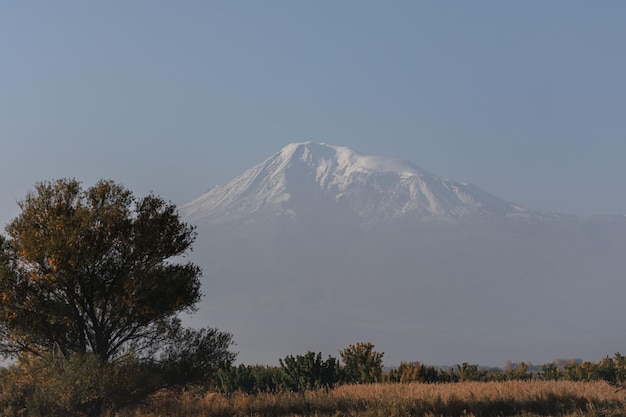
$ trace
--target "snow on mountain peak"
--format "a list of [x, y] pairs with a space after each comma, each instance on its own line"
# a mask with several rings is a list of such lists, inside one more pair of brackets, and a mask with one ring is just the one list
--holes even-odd
[[364, 155], [346, 147], [310, 142], [289, 144], [262, 163], [244, 172], [229, 183], [214, 187], [205, 194], [181, 208], [184, 216], [193, 221], [221, 222], [240, 219], [250, 220], [254, 215], [260, 214], [276, 216], [303, 216], [330, 211], [347, 210], [357, 215], [364, 221], [383, 221], [410, 214], [419, 218], [456, 217], [486, 214], [508, 215], [522, 212], [525, 210], [488, 194], [476, 187], [439, 178], [411, 163], [397, 159]]
[[347, 174], [355, 172], [393, 172], [408, 175], [420, 175], [429, 174], [415, 165], [403, 160], [383, 157], [364, 155], [346, 147], [329, 145], [324, 143], [303, 142], [301, 143], [293, 143], [283, 148], [280, 153], [285, 159], [291, 159], [298, 156], [302, 161], [309, 163], [328, 163], [333, 162], [336, 169]]

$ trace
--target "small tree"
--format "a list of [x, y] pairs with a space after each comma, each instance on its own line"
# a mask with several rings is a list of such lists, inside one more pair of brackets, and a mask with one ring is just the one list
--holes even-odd
[[382, 359], [385, 352], [376, 352], [372, 343], [368, 342], [366, 343], [360, 342], [355, 345], [350, 345], [339, 353], [345, 365], [344, 370], [346, 382], [351, 383], [372, 383], [381, 381], [383, 372]]
[[339, 370], [339, 365], [337, 360], [330, 355], [326, 361], [322, 360], [321, 353], [317, 353], [309, 351], [304, 355], [299, 355], [295, 356], [290, 355], [280, 361], [282, 376], [282, 384], [284, 388], [294, 391], [301, 391], [307, 389], [315, 389], [325, 387], [332, 388], [338, 380]]

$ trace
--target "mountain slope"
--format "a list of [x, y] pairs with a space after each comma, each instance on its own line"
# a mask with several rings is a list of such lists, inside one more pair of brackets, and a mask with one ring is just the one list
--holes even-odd
[[262, 163], [248, 170], [227, 184], [217, 186], [181, 209], [187, 218], [193, 221], [221, 222], [242, 219], [262, 215], [294, 217], [338, 210], [356, 215], [364, 222], [378, 222], [405, 216], [424, 218], [437, 218], [487, 215], [512, 216], [527, 213], [524, 209], [497, 198], [472, 185], [441, 179], [408, 162], [392, 159], [362, 155], [347, 148], [307, 142], [290, 144]]
[[584, 218], [561, 215], [552, 216], [525, 210], [471, 186], [438, 178], [408, 162], [361, 155], [346, 148], [310, 143], [289, 145], [227, 184], [216, 187], [181, 209], [186, 219], [198, 226], [198, 238], [191, 259], [203, 268], [203, 300], [190, 325], [215, 326], [233, 332], [242, 363], [277, 364], [279, 358], [312, 350], [332, 354], [351, 343], [370, 340], [385, 353], [385, 365], [414, 360], [439, 365], [467, 362], [501, 366], [506, 359], [543, 363], [563, 356], [597, 360], [623, 348], [625, 331], [623, 295], [626, 291], [626, 220], [625, 216]]

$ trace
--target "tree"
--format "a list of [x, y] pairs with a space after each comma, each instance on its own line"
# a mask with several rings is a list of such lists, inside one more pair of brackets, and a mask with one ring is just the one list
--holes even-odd
[[380, 382], [382, 379], [382, 373], [383, 369], [382, 360], [384, 352], [375, 352], [374, 345], [370, 342], [365, 343], [360, 342], [355, 345], [350, 345], [339, 353], [345, 365], [344, 369], [346, 382], [353, 383], [367, 383]]
[[177, 314], [184, 311], [192, 312], [200, 297], [200, 268], [189, 262], [183, 263], [180, 257], [189, 251], [195, 238], [195, 228], [181, 221], [175, 206], [152, 194], [139, 199], [121, 185], [103, 180], [84, 191], [78, 181], [71, 179], [38, 183], [19, 205], [22, 213], [5, 227], [7, 237], [0, 236], [0, 353], [6, 356], [19, 356], [25, 353], [38, 355], [55, 350], [64, 355], [92, 353], [105, 362], [114, 360], [130, 352], [150, 357], [162, 346], [172, 341], [181, 330]]

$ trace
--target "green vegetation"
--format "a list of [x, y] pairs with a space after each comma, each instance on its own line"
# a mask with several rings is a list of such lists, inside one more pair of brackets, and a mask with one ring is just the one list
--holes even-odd
[[[250, 394], [285, 391], [296, 392], [319, 388], [332, 388], [339, 385], [364, 384], [377, 382], [394, 383], [428, 383], [432, 384], [474, 382], [533, 381], [555, 381], [588, 382], [603, 381], [618, 386], [626, 384], [626, 358], [617, 352], [613, 358], [607, 356], [598, 363], [572, 361], [561, 363], [552, 363], [532, 368], [541, 369], [537, 372], [531, 371], [529, 365], [523, 362], [504, 370], [497, 368], [486, 369], [474, 364], [465, 363], [447, 368], [440, 368], [423, 364], [419, 362], [403, 362], [396, 368], [383, 373], [382, 362], [371, 358], [381, 359], [383, 354], [375, 351], [372, 343], [358, 343], [342, 351], [342, 358], [346, 357], [345, 352], [361, 352], [359, 362], [352, 355], [350, 365], [343, 360], [343, 364], [331, 356], [325, 361], [321, 360], [321, 353], [308, 352], [304, 355], [290, 356], [280, 360], [281, 367], [240, 365], [219, 371], [217, 379], [214, 384], [218, 391], [227, 394], [239, 391]], [[376, 375], [376, 380], [364, 381], [361, 376], [353, 371], [355, 362], [374, 364], [373, 366], [360, 368], [365, 375]]]
[[280, 359], [281, 371], [281, 386], [284, 390], [293, 391], [302, 391], [307, 389], [328, 388], [332, 388], [340, 379], [340, 369], [338, 361], [334, 358], [329, 356], [327, 360], [323, 362], [321, 353], [307, 352], [305, 355], [287, 356], [284, 360]]

